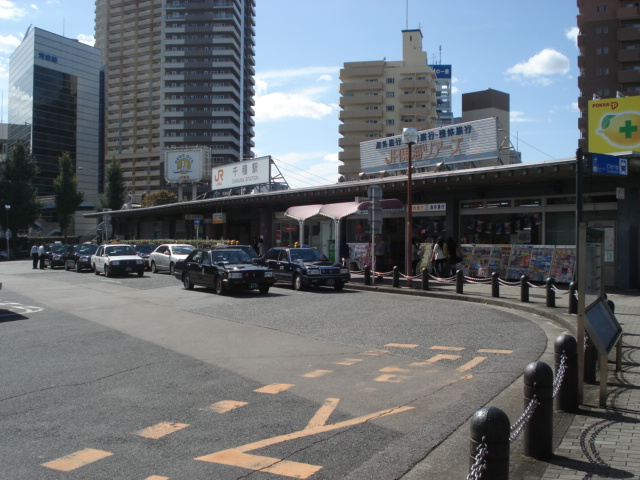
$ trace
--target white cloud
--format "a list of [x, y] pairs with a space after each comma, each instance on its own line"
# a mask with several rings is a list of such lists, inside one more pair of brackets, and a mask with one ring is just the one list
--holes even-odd
[[36, 10], [38, 10], [38, 6], [35, 4], [31, 4], [29, 5], [31, 9]]
[[534, 122], [535, 120], [529, 117], [525, 116], [524, 112], [511, 110], [513, 111], [510, 111], [510, 122], [517, 123]]
[[8, 35], [6, 36], [0, 35], [0, 53], [13, 53], [18, 46], [20, 45], [21, 41], [16, 37], [12, 35]]
[[0, 19], [14, 19], [19, 18], [25, 15], [26, 13], [25, 9], [17, 6], [12, 2], [8, 0], [0, 0]]
[[92, 46], [96, 45], [95, 44], [95, 38], [93, 35], [79, 34], [77, 37], [78, 41], [81, 41], [79, 42]]
[[319, 77], [318, 77], [317, 81], [333, 81], [333, 76], [326, 74], [324, 74]]
[[338, 167], [341, 163], [338, 159], [338, 153], [312, 152], [288, 152], [283, 154], [279, 154], [274, 157], [276, 164], [281, 171], [287, 182], [291, 188], [303, 188], [312, 186], [333, 184], [337, 183], [339, 178]]
[[567, 39], [568, 39], [574, 43], [577, 48], [577, 40], [579, 33], [579, 27], [575, 26], [571, 28], [566, 30], [565, 34]]
[[547, 48], [530, 58], [525, 62], [519, 63], [509, 68], [506, 72], [513, 79], [526, 83], [528, 81], [540, 84], [544, 86], [549, 85], [552, 81], [551, 77], [557, 75], [565, 75], [569, 73], [570, 65], [569, 59], [563, 54], [555, 50]]
[[256, 121], [280, 120], [285, 118], [298, 117], [319, 119], [331, 114], [334, 112], [334, 108], [326, 104], [317, 102], [305, 95], [300, 94], [282, 93], [274, 93], [255, 97], [255, 117]]

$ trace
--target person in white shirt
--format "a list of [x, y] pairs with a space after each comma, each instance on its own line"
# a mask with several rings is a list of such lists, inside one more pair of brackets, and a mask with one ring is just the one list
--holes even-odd
[[44, 269], [45, 268], [44, 263], [44, 257], [45, 251], [44, 244], [41, 244], [38, 248], [39, 267], [40, 269]]
[[38, 268], [38, 246], [34, 243], [31, 249], [30, 254], [32, 258], [33, 263], [32, 266], [33, 270]]

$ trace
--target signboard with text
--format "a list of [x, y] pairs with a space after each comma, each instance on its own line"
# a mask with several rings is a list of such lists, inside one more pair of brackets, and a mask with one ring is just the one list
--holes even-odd
[[218, 190], [249, 186], [261, 184], [265, 184], [270, 182], [270, 157], [266, 156], [245, 161], [212, 167], [211, 190]]
[[626, 97], [594, 100], [588, 101], [588, 151], [596, 153], [610, 153], [640, 150], [640, 95], [631, 97]]
[[172, 149], [164, 151], [165, 169], [165, 178], [168, 183], [195, 183], [200, 182], [203, 178], [203, 166], [208, 156], [208, 150], [200, 148], [193, 148], [195, 149], [183, 150]]

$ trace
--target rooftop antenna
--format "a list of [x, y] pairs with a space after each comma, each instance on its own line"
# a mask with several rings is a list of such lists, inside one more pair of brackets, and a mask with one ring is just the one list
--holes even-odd
[[409, 15], [408, 10], [408, 0], [406, 0], [406, 30], [408, 30], [408, 19]]
[[442, 47], [440, 44], [439, 49], [439, 64], [442, 64]]

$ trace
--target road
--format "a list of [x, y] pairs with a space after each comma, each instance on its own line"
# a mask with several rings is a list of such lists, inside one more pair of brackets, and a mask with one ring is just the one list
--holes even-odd
[[265, 296], [253, 292], [219, 297], [204, 288], [186, 292], [179, 281], [164, 273], [115, 278], [57, 270], [32, 270], [29, 262], [0, 263], [0, 359], [5, 367], [0, 388], [2, 479], [250, 479], [399, 479], [430, 450], [521, 374], [546, 348], [547, 336], [537, 324], [511, 311], [458, 302], [361, 291], [322, 289], [298, 292], [286, 286], [274, 288]]

